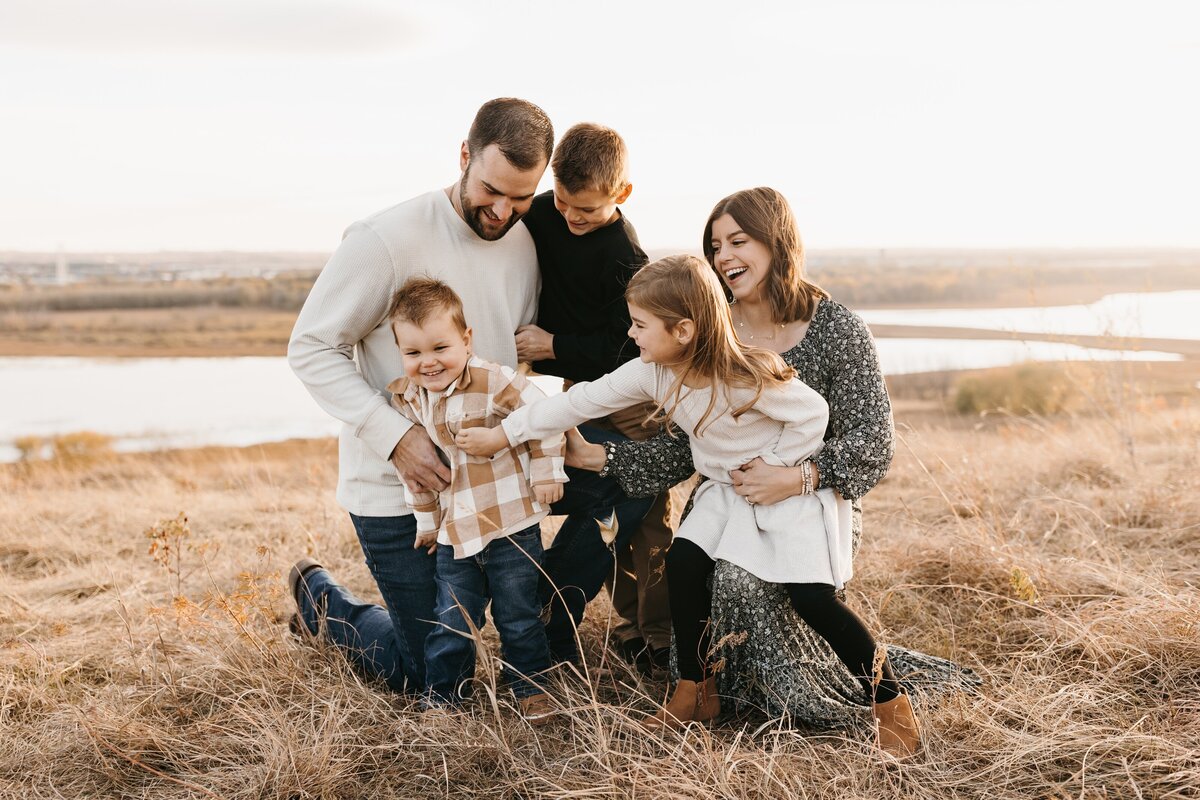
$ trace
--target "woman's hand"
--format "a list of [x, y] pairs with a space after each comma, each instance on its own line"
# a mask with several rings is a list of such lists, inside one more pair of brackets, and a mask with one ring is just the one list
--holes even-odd
[[456, 445], [465, 452], [473, 456], [490, 457], [508, 445], [507, 438], [501, 426], [493, 428], [474, 427], [460, 430], [455, 438]]
[[414, 549], [425, 549], [428, 554], [432, 555], [436, 553], [437, 547], [437, 531], [430, 531], [432, 532], [418, 533], [414, 542]]
[[533, 324], [519, 326], [516, 332], [515, 338], [518, 360], [530, 362], [534, 361], [553, 360], [555, 356], [553, 348], [553, 335]]
[[[804, 464], [796, 467], [784, 467], [767, 465], [761, 458], [756, 458], [740, 468], [729, 472], [736, 493], [746, 498], [752, 504], [769, 505], [803, 492], [803, 477], [801, 470], [807, 468]], [[814, 479], [816, 476], [816, 467], [812, 465]]]
[[598, 472], [604, 467], [606, 460], [606, 453], [603, 445], [591, 443], [584, 439], [577, 429], [571, 429], [565, 433], [566, 442], [565, 455], [565, 465], [571, 467], [594, 472]]

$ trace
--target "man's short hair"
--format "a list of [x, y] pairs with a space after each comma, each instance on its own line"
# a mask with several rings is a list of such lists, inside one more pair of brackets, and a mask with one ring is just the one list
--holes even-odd
[[612, 195], [619, 193], [628, 184], [627, 169], [627, 148], [621, 136], [613, 129], [593, 123], [581, 123], [572, 127], [564, 134], [553, 155], [552, 166], [555, 179], [569, 192], [574, 193], [587, 190], [593, 190]]
[[394, 293], [388, 312], [388, 319], [393, 322], [404, 321], [420, 326], [431, 316], [441, 310], [449, 313], [452, 321], [460, 332], [465, 332], [467, 328], [462, 302], [459, 296], [444, 282], [428, 277], [414, 277], [409, 279]]
[[549, 161], [553, 149], [554, 135], [551, 121], [542, 109], [533, 103], [517, 98], [498, 98], [487, 102], [477, 112], [468, 135], [467, 142], [471, 158], [475, 157], [491, 144], [496, 144], [509, 163], [518, 170], [530, 170], [543, 165]]

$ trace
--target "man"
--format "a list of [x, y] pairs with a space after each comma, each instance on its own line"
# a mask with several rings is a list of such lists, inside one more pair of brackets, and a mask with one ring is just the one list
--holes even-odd
[[[327, 616], [327, 635], [367, 674], [385, 679], [395, 690], [420, 690], [424, 684], [424, 640], [430, 629], [436, 592], [433, 557], [415, 548], [416, 526], [412, 511], [405, 505], [401, 479], [416, 491], [445, 489], [451, 476], [426, 433], [390, 406], [385, 386], [405, 371], [385, 314], [396, 289], [412, 275], [427, 275], [445, 281], [459, 294], [475, 332], [475, 352], [484, 359], [516, 366], [515, 330], [535, 318], [539, 275], [533, 243], [520, 219], [530, 205], [553, 148], [553, 127], [541, 108], [524, 100], [503, 97], [482, 105], [460, 150], [460, 178], [448, 189], [431, 191], [353, 224], [319, 276], [297, 319], [288, 350], [289, 365], [321, 406], [340, 421], [338, 502], [349, 512], [368, 564], [387, 609], [356, 599], [315, 562], [307, 559], [295, 566], [290, 581], [301, 624], [315, 634], [321, 617]], [[614, 481], [573, 469], [566, 497], [553, 510], [574, 515], [564, 525], [574, 538], [599, 539], [583, 534], [596, 514], [606, 514], [624, 499]]]

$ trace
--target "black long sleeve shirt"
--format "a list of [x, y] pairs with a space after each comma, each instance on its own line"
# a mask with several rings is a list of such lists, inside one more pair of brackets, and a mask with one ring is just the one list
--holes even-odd
[[577, 382], [594, 380], [637, 355], [637, 348], [627, 337], [630, 320], [623, 292], [630, 278], [647, 260], [634, 229], [622, 214], [616, 221], [581, 236], [572, 233], [561, 213], [554, 206], [553, 191], [537, 196], [523, 219], [535, 242], [542, 284], [538, 308], [538, 326], [552, 334], [555, 359], [535, 362], [532, 367], [539, 373], [558, 376]]

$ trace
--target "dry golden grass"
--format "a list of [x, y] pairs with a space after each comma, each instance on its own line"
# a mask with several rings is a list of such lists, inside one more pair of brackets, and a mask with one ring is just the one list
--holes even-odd
[[[358, 679], [335, 652], [287, 637], [285, 571], [301, 555], [314, 553], [363, 597], [377, 596], [347, 518], [334, 504], [335, 448], [332, 442], [291, 443], [238, 450], [219, 449], [0, 466], [0, 797], [672, 797], [979, 797], [1196, 797], [1200, 777], [1200, 411], [1184, 406], [1116, 417], [1036, 419], [936, 420], [931, 414], [905, 425], [892, 474], [867, 498], [866, 538], [851, 593], [851, 602], [886, 639], [960, 660], [976, 669], [986, 681], [980, 693], [923, 705], [928, 752], [907, 764], [888, 763], [867, 743], [847, 734], [803, 732], [764, 720], [655, 737], [640, 731], [634, 720], [664, 687], [641, 685], [619, 669], [592, 691], [564, 682], [557, 695], [570, 723], [535, 732], [516, 717], [504, 693], [493, 691], [494, 660], [482, 661], [479, 698], [463, 715], [420, 715], [409, 701]], [[595, 604], [581, 635], [593, 658], [600, 659], [607, 606]]]

